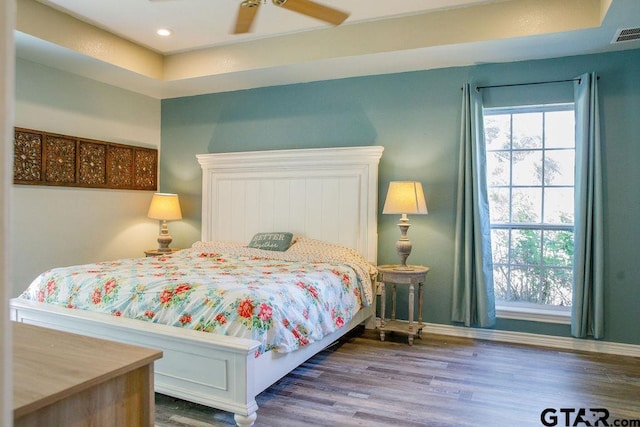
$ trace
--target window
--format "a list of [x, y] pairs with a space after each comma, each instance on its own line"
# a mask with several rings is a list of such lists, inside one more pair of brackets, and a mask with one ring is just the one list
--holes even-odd
[[487, 164], [487, 180], [489, 196], [494, 282], [494, 290], [498, 306], [537, 309], [558, 309], [567, 311], [571, 305], [574, 238], [573, 232], [574, 212], [574, 167], [575, 159], [574, 104], [555, 104], [551, 105], [501, 108], [484, 108]]

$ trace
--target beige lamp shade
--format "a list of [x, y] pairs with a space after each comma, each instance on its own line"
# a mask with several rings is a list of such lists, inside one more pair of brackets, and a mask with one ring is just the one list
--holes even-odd
[[154, 193], [148, 212], [148, 217], [153, 219], [162, 220], [178, 220], [182, 219], [181, 211], [178, 196], [177, 194], [163, 193]]
[[390, 182], [383, 210], [383, 214], [427, 214], [428, 212], [422, 185], [420, 182], [408, 181], [395, 181]]

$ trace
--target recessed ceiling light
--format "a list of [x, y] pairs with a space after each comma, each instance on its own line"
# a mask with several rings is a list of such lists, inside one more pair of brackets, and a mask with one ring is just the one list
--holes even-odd
[[173, 31], [167, 28], [161, 28], [156, 31], [156, 33], [160, 36], [166, 37], [173, 34]]

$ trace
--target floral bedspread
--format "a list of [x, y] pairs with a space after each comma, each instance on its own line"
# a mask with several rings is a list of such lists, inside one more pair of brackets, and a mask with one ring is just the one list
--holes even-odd
[[40, 275], [20, 297], [77, 309], [87, 310], [202, 331], [254, 339], [262, 343], [256, 355], [271, 350], [288, 352], [318, 340], [344, 325], [363, 307], [371, 303], [370, 265], [350, 252], [346, 258], [329, 250], [319, 242], [308, 239], [293, 245], [295, 251], [275, 252], [247, 248], [239, 244], [197, 243], [191, 248], [158, 257], [128, 259], [52, 269]]

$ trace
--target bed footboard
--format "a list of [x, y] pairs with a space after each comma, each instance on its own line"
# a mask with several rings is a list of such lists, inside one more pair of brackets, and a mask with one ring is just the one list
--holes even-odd
[[311, 357], [324, 349], [359, 324], [375, 318], [374, 306], [364, 308], [345, 326], [317, 342], [290, 353], [269, 352], [256, 357], [259, 343], [253, 340], [218, 335], [102, 314], [70, 309], [21, 299], [11, 299], [10, 304], [11, 320], [78, 334], [162, 350], [164, 356], [154, 363], [154, 388], [156, 392], [233, 413], [236, 424], [242, 427], [252, 426], [256, 419], [258, 407], [255, 399], [257, 395]]

